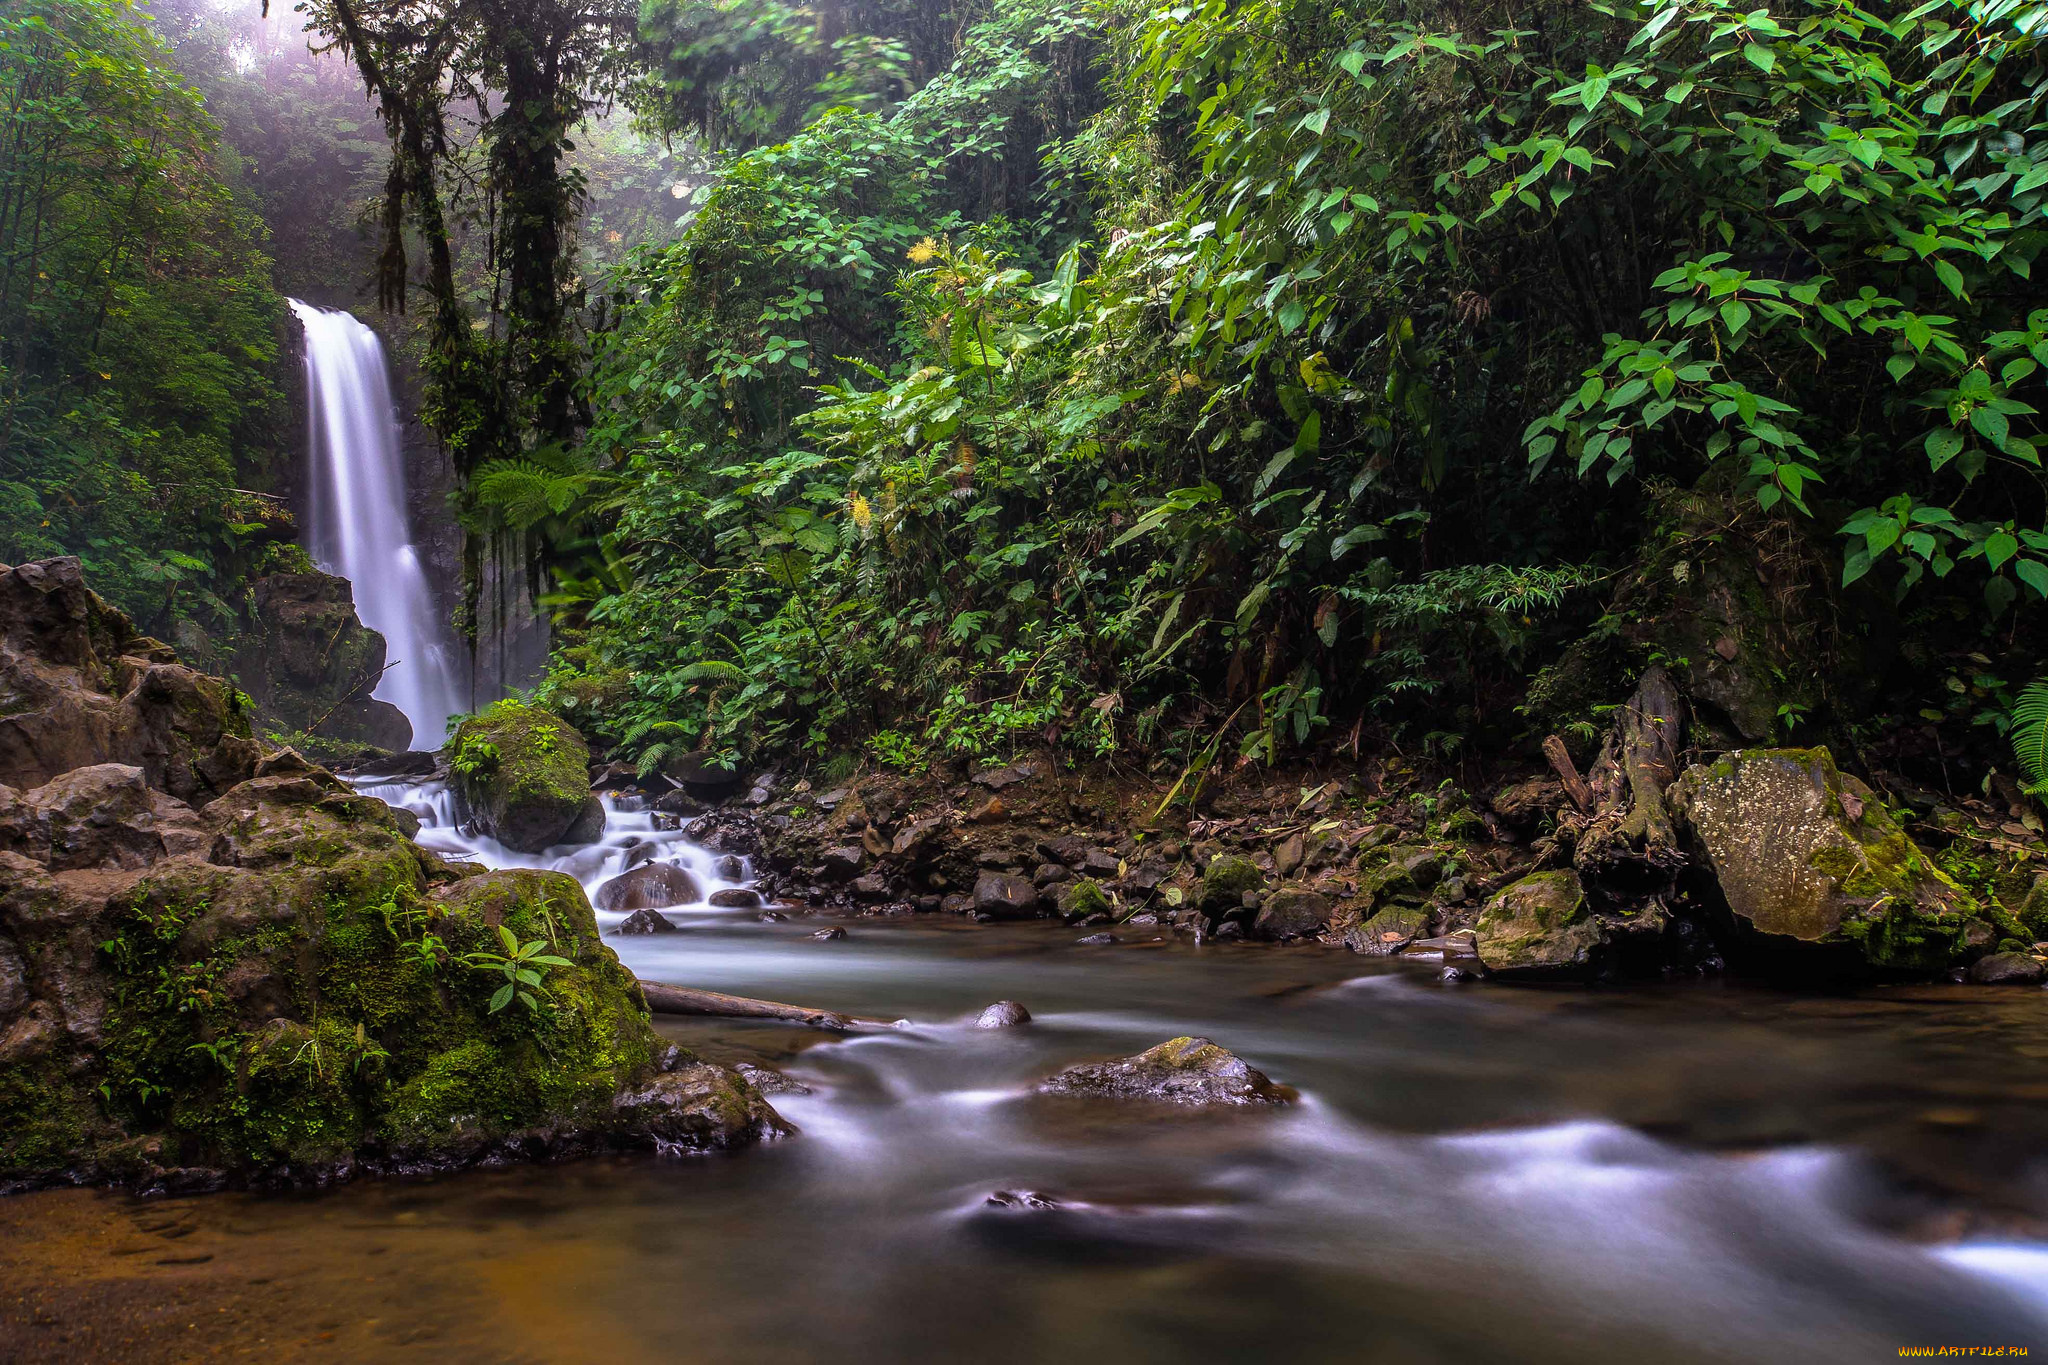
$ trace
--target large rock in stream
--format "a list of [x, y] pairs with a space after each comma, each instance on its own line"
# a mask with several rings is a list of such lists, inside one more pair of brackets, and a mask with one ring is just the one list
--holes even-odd
[[[107, 1179], [146, 1189], [323, 1183], [361, 1171], [416, 1171], [601, 1150], [695, 1149], [752, 1142], [785, 1126], [742, 1077], [691, 1058], [653, 1033], [640, 987], [605, 945], [578, 883], [558, 873], [451, 865], [412, 843], [413, 818], [354, 791], [289, 750], [267, 750], [248, 738], [226, 685], [185, 669], [84, 588], [73, 561], [0, 569], [0, 671], [17, 703], [0, 728], [8, 786], [0, 787], [0, 1188]], [[508, 943], [545, 945], [539, 985], [505, 990]]]
[[1042, 1082], [1037, 1089], [1046, 1094], [1151, 1101], [1191, 1107], [1229, 1107], [1288, 1103], [1294, 1096], [1237, 1056], [1206, 1038], [1182, 1037], [1167, 1041], [1133, 1057], [1069, 1067]]
[[1947, 967], [1964, 952], [1966, 927], [1973, 918], [2006, 919], [2002, 911], [1982, 906], [1917, 848], [1875, 793], [1854, 777], [1840, 772], [1826, 748], [1741, 750], [1687, 770], [1672, 786], [1667, 797], [1713, 877], [1739, 936], [1760, 951], [1829, 956], [1843, 964], [1886, 973], [1927, 974]]
[[448, 742], [457, 820], [519, 852], [537, 852], [564, 842], [588, 842], [602, 835], [603, 811], [589, 784], [589, 747], [577, 729], [548, 712], [512, 698], [496, 702], [462, 724]]

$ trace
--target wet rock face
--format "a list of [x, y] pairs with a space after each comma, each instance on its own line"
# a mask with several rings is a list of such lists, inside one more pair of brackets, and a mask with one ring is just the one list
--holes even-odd
[[1244, 910], [1246, 895], [1256, 893], [1264, 887], [1264, 877], [1258, 866], [1246, 858], [1226, 854], [1215, 858], [1204, 872], [1198, 906], [1203, 915], [1210, 920], [1218, 920]]
[[[13, 732], [16, 776], [61, 755], [93, 759], [0, 794], [0, 1188], [55, 1181], [116, 1181], [143, 1189], [321, 1181], [379, 1170], [423, 1171], [543, 1155], [734, 1145], [784, 1128], [741, 1078], [670, 1048], [651, 1031], [639, 986], [603, 943], [579, 885], [560, 873], [490, 872], [444, 861], [409, 841], [417, 820], [353, 790], [289, 750], [264, 750], [237, 731], [225, 684], [181, 668], [90, 594], [62, 564], [0, 571], [0, 673], [44, 686]], [[501, 994], [505, 934], [554, 956], [526, 1001]], [[100, 666], [100, 648], [147, 649]], [[109, 745], [135, 761], [109, 761]]]
[[364, 627], [357, 615], [349, 580], [318, 572], [266, 576], [251, 584], [251, 604], [256, 626], [234, 657], [236, 674], [263, 714], [288, 730], [306, 730], [318, 723], [322, 737], [365, 743], [387, 750], [406, 751], [415, 740], [432, 745], [440, 736], [412, 736], [410, 722], [397, 707], [369, 696], [386, 665], [386, 643], [381, 635]]
[[1710, 765], [1690, 767], [1669, 790], [1673, 813], [1685, 824], [1738, 927], [1765, 949], [1832, 948], [1879, 971], [1924, 973], [1942, 969], [1964, 948], [1967, 922], [1984, 912], [1973, 897], [1934, 866], [1864, 783], [1838, 771], [1828, 750], [1764, 749], [1732, 752]]
[[589, 748], [579, 732], [556, 716], [510, 698], [494, 704], [462, 724], [448, 743], [457, 818], [520, 852], [538, 852], [602, 825], [602, 810], [589, 789]]
[[595, 903], [598, 910], [609, 912], [651, 910], [692, 903], [700, 899], [701, 893], [694, 878], [687, 870], [669, 863], [645, 863], [606, 882], [598, 890]]
[[1037, 1089], [1045, 1094], [1153, 1101], [1191, 1107], [1228, 1107], [1287, 1103], [1293, 1096], [1232, 1053], [1205, 1038], [1183, 1037], [1165, 1042], [1134, 1057], [1067, 1068], [1042, 1082]]
[[260, 753], [237, 695], [227, 684], [183, 667], [168, 647], [136, 632], [125, 616], [89, 591], [76, 558], [64, 558], [0, 569], [0, 783], [25, 791], [78, 768], [113, 762], [142, 768], [149, 786], [190, 803], [203, 803], [253, 774]]

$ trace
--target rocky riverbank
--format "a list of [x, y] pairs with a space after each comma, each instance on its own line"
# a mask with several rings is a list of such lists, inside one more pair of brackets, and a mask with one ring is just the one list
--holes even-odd
[[416, 819], [354, 792], [320, 767], [251, 737], [246, 698], [230, 685], [189, 668], [89, 590], [74, 559], [0, 569], [0, 576], [0, 1069], [0, 1187], [113, 1180], [141, 1190], [321, 1184], [366, 1171], [426, 1171], [602, 1150], [683, 1150], [744, 1144], [785, 1129], [772, 1109], [740, 1074], [699, 1062], [654, 1034], [638, 985], [604, 943], [578, 883], [555, 872], [496, 872], [444, 860], [412, 843]]
[[2048, 960], [2048, 856], [2026, 806], [1846, 774], [1826, 748], [1683, 750], [1643, 718], [1661, 705], [1669, 735], [1681, 730], [1668, 681], [1650, 676], [1588, 776], [1561, 755], [1552, 771], [1505, 775], [1483, 796], [1392, 757], [1346, 769], [1245, 770], [1205, 787], [1190, 804], [1171, 800], [1169, 779], [1061, 769], [1051, 756], [910, 776], [878, 772], [835, 783], [770, 775], [689, 783], [652, 798], [705, 845], [758, 860], [769, 891], [805, 906], [858, 916], [953, 914], [991, 920], [1057, 916], [1079, 931], [1322, 944], [1366, 955], [1442, 953], [1448, 973], [1505, 980], [1586, 980], [1735, 970], [1797, 982], [1919, 978], [2038, 983]]

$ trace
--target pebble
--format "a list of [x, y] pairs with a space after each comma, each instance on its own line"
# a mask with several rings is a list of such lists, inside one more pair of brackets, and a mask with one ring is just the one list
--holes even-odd
[[841, 940], [847, 938], [847, 931], [841, 927], [834, 926], [818, 930], [809, 936], [817, 941], [828, 941]]

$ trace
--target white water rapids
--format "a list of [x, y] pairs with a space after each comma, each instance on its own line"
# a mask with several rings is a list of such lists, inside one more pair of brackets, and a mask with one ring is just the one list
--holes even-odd
[[431, 749], [442, 742], [449, 716], [463, 709], [451, 646], [441, 626], [409, 526], [400, 431], [384, 349], [376, 333], [350, 314], [289, 301], [305, 330], [312, 464], [309, 551], [320, 568], [350, 580], [360, 620], [386, 639], [388, 669], [372, 695], [397, 706], [413, 725], [413, 747]]

